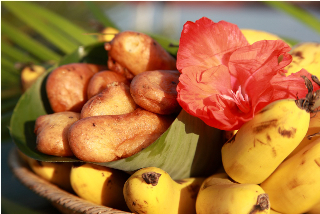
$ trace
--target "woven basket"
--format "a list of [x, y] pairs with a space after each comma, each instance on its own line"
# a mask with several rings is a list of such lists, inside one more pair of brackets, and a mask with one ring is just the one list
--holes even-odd
[[18, 153], [17, 149], [13, 149], [10, 153], [9, 158], [9, 164], [11, 169], [13, 173], [20, 181], [24, 185], [42, 197], [48, 200], [60, 211], [65, 214], [78, 214], [82, 213], [91, 214], [129, 214], [126, 212], [103, 206], [95, 204], [80, 198], [77, 196], [70, 193], [59, 188], [55, 185], [41, 178], [32, 172], [25, 162], [21, 159]]

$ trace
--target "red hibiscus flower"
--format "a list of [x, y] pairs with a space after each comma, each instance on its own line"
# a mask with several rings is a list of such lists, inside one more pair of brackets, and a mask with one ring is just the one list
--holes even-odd
[[[181, 35], [178, 53], [177, 54], [177, 67], [181, 74], [177, 88], [178, 94], [178, 101], [183, 108], [190, 114], [199, 118], [210, 126], [223, 130], [234, 130], [238, 129], [246, 122], [252, 119], [256, 113], [271, 102], [282, 99], [296, 99], [297, 96], [304, 97], [307, 93], [306, 87], [301, 75], [312, 77], [307, 71], [303, 70], [286, 77], [284, 67], [288, 65], [292, 60], [292, 56], [287, 52], [291, 49], [286, 43], [281, 40], [263, 40], [250, 45], [240, 30], [236, 25], [223, 21], [216, 23], [207, 18], [203, 17], [194, 23], [190, 22], [185, 23]], [[282, 59], [279, 60], [280, 55]]]

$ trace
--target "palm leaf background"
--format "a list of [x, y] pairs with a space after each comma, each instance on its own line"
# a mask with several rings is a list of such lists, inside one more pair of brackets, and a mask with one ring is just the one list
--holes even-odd
[[[1, 1], [1, 8], [2, 13], [1, 24], [1, 143], [11, 143], [8, 128], [10, 119], [14, 108], [18, 100], [22, 93], [20, 85], [20, 76], [21, 66], [25, 63], [32, 63], [41, 65], [47, 68], [58, 63], [64, 55], [71, 53], [80, 45], [87, 45], [97, 42], [97, 37], [86, 33], [98, 32], [101, 28], [109, 26], [120, 29], [116, 23], [111, 20], [101, 9], [99, 2], [71, 2], [62, 2], [58, 4], [55, 2], [31, 2]], [[320, 33], [320, 22], [316, 17], [304, 10], [287, 2], [264, 2], [269, 6], [286, 13], [317, 32]], [[18, 206], [6, 199], [2, 201], [2, 212], [9, 213], [5, 208], [12, 211], [14, 207], [27, 213], [35, 213], [26, 208]], [[177, 41], [162, 36], [150, 34], [152, 36], [165, 46], [171, 43], [177, 44]], [[117, 4], [114, 2], [104, 2], [104, 7], [112, 8]], [[287, 39], [292, 45], [299, 41]], [[61, 10], [65, 10], [63, 17], [58, 15]], [[168, 49], [172, 54], [177, 50]]]

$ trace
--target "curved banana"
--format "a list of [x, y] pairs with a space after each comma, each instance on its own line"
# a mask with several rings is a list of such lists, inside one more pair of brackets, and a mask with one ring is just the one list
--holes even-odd
[[310, 73], [320, 78], [320, 43], [312, 42], [303, 42], [305, 43], [300, 43], [293, 47], [291, 51], [292, 58], [292, 62], [285, 68], [287, 71], [286, 75], [290, 75], [291, 74], [299, 71], [303, 68], [307, 70]]
[[197, 213], [206, 214], [216, 213], [217, 214], [238, 214], [263, 213], [267, 214], [270, 213], [270, 204], [268, 196], [260, 186], [256, 184], [242, 184], [236, 183], [230, 180], [227, 174], [222, 172], [223, 173], [217, 173], [207, 178], [203, 183], [200, 188], [196, 202], [196, 209]]
[[277, 168], [273, 174], [260, 185], [269, 196], [272, 208], [273, 209], [279, 212], [288, 213], [305, 213], [317, 204], [320, 200], [320, 139], [316, 139], [313, 143], [309, 144], [289, 159], [285, 161]]
[[271, 103], [254, 116], [254, 118], [243, 125], [238, 131], [235, 136], [224, 144], [222, 148], [222, 160], [225, 171], [232, 179], [240, 183], [249, 183], [258, 184], [263, 182], [278, 166], [298, 145], [307, 133], [310, 119], [310, 114], [296, 105], [295, 100], [285, 99], [287, 100], [281, 100]]
[[72, 189], [70, 181], [70, 173], [72, 165], [72, 163], [66, 162], [49, 162], [39, 161], [29, 157], [20, 152], [20, 155], [22, 155], [23, 159], [26, 160], [29, 166], [35, 174], [48, 181], [51, 183], [56, 185], [61, 188], [70, 192]]
[[177, 181], [172, 180], [169, 174], [157, 167], [146, 167], [135, 172], [126, 182], [123, 189], [124, 196], [128, 207], [133, 213], [158, 214], [195, 214], [195, 203], [199, 188], [204, 180], [204, 178], [188, 178]]
[[[304, 138], [303, 139], [295, 149], [290, 153], [286, 159], [290, 158], [291, 157], [298, 152], [307, 145], [311, 143], [320, 137], [320, 115], [319, 113], [315, 114], [311, 114], [310, 119], [309, 127], [307, 132]], [[318, 132], [319, 134], [317, 134]]]
[[255, 42], [262, 40], [283, 40], [280, 37], [274, 34], [268, 32], [256, 30], [250, 29], [241, 29], [241, 31], [249, 43], [249, 44], [253, 44]]
[[97, 204], [123, 210], [128, 210], [126, 206], [122, 191], [123, 186], [129, 175], [121, 171], [98, 165], [89, 163], [84, 163], [76, 164], [72, 165], [70, 177], [71, 185], [74, 191], [79, 197]]

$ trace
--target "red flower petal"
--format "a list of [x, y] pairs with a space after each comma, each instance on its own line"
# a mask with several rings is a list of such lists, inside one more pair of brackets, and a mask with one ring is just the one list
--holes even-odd
[[[233, 86], [235, 91], [240, 84], [243, 88], [242, 94], [246, 94], [250, 97], [252, 106], [252, 111], [255, 112], [259, 110], [267, 104], [274, 101], [275, 97], [272, 95], [275, 93], [272, 85], [270, 82], [272, 78], [282, 72], [283, 68], [290, 63], [292, 59], [291, 55], [287, 53], [291, 48], [284, 42], [280, 40], [265, 40], [254, 43], [253, 45], [240, 48], [233, 52], [230, 58], [229, 66], [229, 70], [234, 79], [237, 81]], [[278, 64], [278, 59], [281, 55], [284, 59]], [[285, 95], [282, 99], [288, 98]], [[258, 110], [256, 107], [259, 105]]]
[[276, 96], [282, 98], [280, 97], [286, 96], [289, 98], [295, 99], [297, 98], [302, 99], [300, 98], [305, 98], [308, 92], [307, 88], [306, 88], [304, 79], [300, 76], [304, 75], [312, 82], [313, 86], [313, 91], [319, 90], [320, 86], [311, 80], [311, 75], [307, 70], [303, 69], [302, 68], [299, 72], [293, 73], [290, 75], [286, 77], [286, 76], [279, 75], [275, 76], [274, 77], [271, 81], [272, 86], [277, 90]]
[[[179, 83], [177, 87], [178, 95], [178, 102], [188, 113], [197, 117], [204, 121], [208, 125], [226, 130], [232, 129], [229, 127], [237, 127], [252, 118], [252, 115], [246, 117], [238, 108], [234, 101], [231, 101], [222, 97], [223, 94], [232, 97], [232, 93], [230, 79], [230, 75], [227, 68], [223, 65], [203, 71], [200, 68], [196, 69], [191, 69], [187, 72], [180, 74]], [[240, 117], [243, 121], [237, 119]]]
[[[287, 77], [282, 74], [286, 71], [283, 68], [291, 62], [292, 58], [287, 52], [291, 49], [287, 44], [280, 40], [268, 41], [269, 40], [260, 41], [250, 45], [248, 43], [237, 26], [223, 21], [215, 23], [205, 17], [193, 23], [188, 21], [184, 26], [180, 41], [179, 50], [177, 56], [177, 66], [181, 74], [179, 79], [180, 81], [177, 87], [178, 95], [178, 101], [183, 108], [190, 114], [199, 118], [210, 126], [224, 130], [233, 130], [238, 129], [246, 122], [252, 119], [256, 113], [271, 102], [282, 99], [295, 99], [297, 95], [301, 98], [307, 94], [307, 90], [302, 75], [306, 75], [309, 79], [311, 76], [307, 71], [303, 70]], [[320, 88], [318, 85], [314, 84], [315, 91]], [[278, 59], [282, 56], [282, 60]]]
[[185, 23], [180, 39], [179, 49], [177, 55], [177, 67], [180, 72], [184, 72], [183, 69], [187, 67], [202, 67], [204, 71], [208, 68], [222, 64], [227, 65], [229, 56], [228, 53], [229, 53], [240, 47], [248, 45], [247, 41], [237, 26], [233, 24], [223, 21], [216, 23], [205, 17], [203, 17], [194, 23], [189, 21]]

